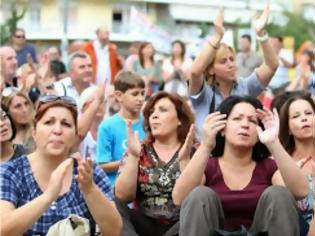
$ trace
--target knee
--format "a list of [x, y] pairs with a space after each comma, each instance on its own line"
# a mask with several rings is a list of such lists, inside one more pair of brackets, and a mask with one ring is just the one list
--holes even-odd
[[293, 204], [295, 204], [295, 202], [294, 198], [292, 194], [286, 187], [280, 186], [270, 186], [263, 192], [262, 197], [263, 198], [271, 200], [274, 202], [290, 202]]
[[204, 204], [214, 199], [217, 199], [217, 195], [211, 188], [204, 186], [199, 186], [195, 188], [194, 188], [191, 193], [187, 196], [183, 203], [183, 205], [190, 204], [196, 205], [199, 204]]

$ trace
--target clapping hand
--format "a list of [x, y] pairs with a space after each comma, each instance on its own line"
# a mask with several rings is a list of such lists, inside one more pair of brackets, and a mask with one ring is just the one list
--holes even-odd
[[81, 155], [80, 153], [76, 153], [75, 152], [74, 157], [77, 161], [78, 165], [78, 173], [77, 180], [79, 184], [79, 187], [82, 192], [82, 193], [87, 194], [91, 191], [94, 184], [93, 175], [93, 163], [91, 158], [89, 157], [85, 160]]
[[253, 26], [256, 32], [259, 36], [262, 36], [264, 33], [265, 26], [267, 25], [270, 13], [270, 4], [268, 3], [265, 8], [263, 12], [259, 17], [256, 12], [254, 13], [253, 20]]
[[190, 155], [194, 141], [195, 137], [195, 126], [193, 123], [190, 127], [189, 131], [186, 137], [185, 141], [180, 150], [178, 155], [178, 159], [179, 161], [184, 160], [189, 160], [190, 156]]
[[48, 186], [45, 192], [48, 193], [52, 200], [52, 201], [56, 200], [61, 193], [62, 190], [65, 189], [65, 177], [67, 172], [71, 167], [73, 164], [73, 160], [70, 158], [69, 158], [65, 160], [60, 164], [58, 166], [52, 173], [49, 181]]
[[225, 30], [223, 25], [224, 21], [224, 8], [220, 8], [220, 9], [213, 23], [214, 23], [215, 34], [220, 37], [220, 39], [223, 37]]
[[222, 114], [219, 112], [214, 112], [207, 116], [203, 126], [203, 142], [205, 145], [211, 149], [212, 149], [215, 147], [216, 143], [216, 137], [217, 133], [225, 128], [226, 124], [226, 114]]
[[138, 131], [133, 132], [132, 129], [132, 123], [129, 119], [127, 122], [127, 139], [128, 149], [128, 153], [137, 158], [139, 157], [141, 150], [141, 144], [139, 140], [139, 136]]
[[273, 112], [268, 109], [269, 108], [264, 107], [262, 111], [262, 109], [257, 109], [257, 113], [258, 117], [262, 122], [264, 126], [264, 130], [259, 126], [257, 124], [257, 130], [259, 138], [260, 141], [266, 145], [271, 144], [277, 140], [278, 139], [279, 129], [279, 119], [277, 111], [274, 107]]

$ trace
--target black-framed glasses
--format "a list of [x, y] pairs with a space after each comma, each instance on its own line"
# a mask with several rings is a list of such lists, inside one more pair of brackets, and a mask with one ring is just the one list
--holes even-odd
[[63, 103], [74, 107], [77, 108], [77, 104], [75, 100], [71, 97], [67, 96], [63, 96], [49, 95], [43, 95], [45, 96], [41, 96], [38, 101], [38, 106], [42, 105], [40, 104], [45, 104], [50, 102], [61, 101]]

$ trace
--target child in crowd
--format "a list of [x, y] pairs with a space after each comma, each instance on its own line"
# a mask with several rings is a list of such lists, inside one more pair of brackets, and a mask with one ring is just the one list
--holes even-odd
[[145, 136], [145, 134], [142, 127], [143, 119], [140, 113], [144, 102], [145, 90], [145, 84], [141, 76], [134, 72], [128, 71], [121, 71], [117, 76], [114, 83], [115, 91], [115, 95], [120, 105], [120, 111], [116, 114], [102, 122], [99, 127], [98, 132], [97, 140], [96, 161], [107, 174], [110, 179], [112, 186], [113, 186], [121, 158], [122, 158], [123, 154], [127, 147], [127, 136], [126, 132], [127, 126], [127, 120], [131, 120], [133, 131], [137, 131], [141, 141]]

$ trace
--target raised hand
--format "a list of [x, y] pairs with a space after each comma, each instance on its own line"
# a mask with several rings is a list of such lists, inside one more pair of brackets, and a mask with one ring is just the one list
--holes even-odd
[[215, 34], [220, 37], [220, 39], [223, 37], [225, 30], [223, 25], [224, 21], [224, 8], [220, 8], [220, 9], [213, 23], [214, 23]]
[[186, 160], [190, 158], [190, 155], [192, 147], [194, 142], [195, 136], [195, 126], [193, 123], [190, 127], [189, 131], [186, 137], [185, 141], [180, 150], [178, 156], [178, 160], [180, 161], [182, 160]]
[[134, 132], [132, 130], [132, 123], [129, 119], [127, 122], [127, 135], [128, 153], [131, 154], [133, 156], [138, 158], [140, 154], [141, 150], [141, 144], [139, 140], [139, 136], [138, 131]]
[[267, 25], [270, 13], [270, 4], [268, 3], [265, 8], [263, 12], [259, 17], [256, 12], [254, 13], [253, 20], [253, 26], [256, 32], [259, 36], [262, 36], [264, 33], [265, 26]]
[[211, 149], [212, 149], [215, 147], [216, 143], [216, 136], [218, 132], [225, 128], [226, 124], [226, 114], [222, 114], [219, 112], [214, 112], [207, 116], [207, 117], [205, 120], [203, 127], [203, 143], [206, 145]]
[[105, 99], [106, 84], [104, 83], [99, 85], [98, 84], [98, 88], [96, 92], [96, 99], [94, 100], [98, 101], [99, 104], [103, 103]]
[[65, 183], [65, 177], [67, 172], [72, 165], [73, 164], [73, 160], [70, 158], [69, 158], [65, 160], [52, 172], [48, 185], [48, 186], [45, 192], [48, 193], [52, 200], [53, 201], [57, 199], [61, 192], [64, 187]]
[[263, 143], [267, 145], [272, 143], [278, 139], [279, 129], [279, 118], [276, 109], [275, 110], [274, 108], [272, 113], [268, 108], [264, 107], [264, 109], [257, 109], [257, 114], [259, 119], [261, 120], [263, 124], [265, 129], [263, 131], [257, 124], [257, 130], [259, 138], [259, 140]]
[[93, 175], [93, 163], [91, 158], [89, 157], [85, 160], [81, 155], [80, 153], [75, 153], [74, 156], [78, 163], [78, 173], [77, 180], [79, 184], [79, 187], [82, 193], [87, 194], [91, 191], [94, 184]]

